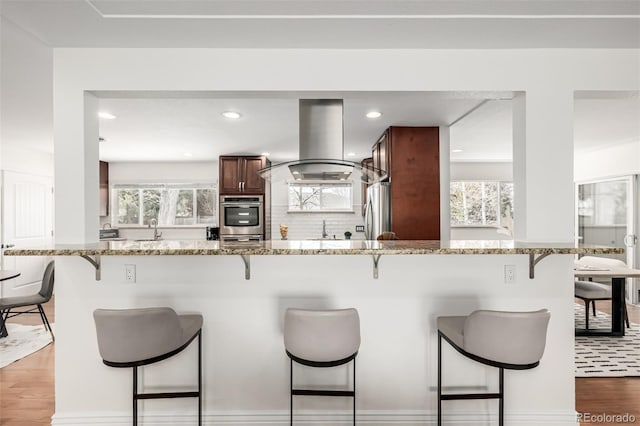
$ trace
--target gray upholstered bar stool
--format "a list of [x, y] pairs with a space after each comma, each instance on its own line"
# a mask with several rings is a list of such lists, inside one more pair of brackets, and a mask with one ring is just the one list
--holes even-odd
[[[437, 317], [438, 340], [438, 425], [442, 425], [442, 400], [481, 399], [499, 399], [499, 426], [504, 425], [504, 369], [519, 370], [531, 369], [538, 365], [545, 349], [547, 328], [550, 317], [549, 310], [544, 309], [531, 312], [512, 312], [481, 310], [475, 311], [468, 316]], [[442, 394], [442, 338], [461, 354], [480, 363], [499, 368], [499, 393], [449, 394]]]
[[[309, 310], [289, 308], [285, 313], [284, 330], [284, 342], [286, 353], [290, 359], [290, 425], [293, 425], [293, 395], [314, 395], [348, 397], [353, 397], [353, 425], [356, 421], [356, 395], [355, 391], [356, 369], [355, 360], [361, 343], [359, 314], [355, 308], [332, 310]], [[353, 390], [293, 389], [293, 365], [294, 361], [302, 365], [322, 368], [338, 366], [353, 361]]]
[[[179, 315], [172, 309], [165, 306], [155, 308], [127, 309], [122, 310], [98, 309], [94, 311], [94, 315], [99, 351], [105, 365], [118, 368], [133, 368], [133, 426], [137, 425], [138, 419], [137, 401], [145, 399], [185, 398], [189, 397], [198, 398], [198, 425], [202, 425], [202, 348], [201, 333], [203, 318], [200, 314], [186, 315]], [[189, 392], [138, 393], [138, 367], [155, 363], [171, 357], [183, 351], [198, 336], [198, 390]]]

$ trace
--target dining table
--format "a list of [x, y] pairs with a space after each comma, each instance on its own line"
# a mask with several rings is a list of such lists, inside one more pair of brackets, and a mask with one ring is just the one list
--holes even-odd
[[[0, 270], [0, 282], [18, 277], [21, 273], [16, 270]], [[7, 337], [8, 333], [5, 325], [4, 312], [0, 309], [0, 338]], [[1, 297], [0, 300], [1, 302]]]
[[611, 309], [611, 316], [612, 320], [610, 329], [588, 329], [576, 328], [575, 333], [576, 336], [606, 336], [621, 337], [625, 335], [625, 314], [626, 292], [625, 290], [627, 278], [640, 278], [640, 269], [625, 268], [625, 267], [618, 268], [585, 266], [574, 268], [574, 276], [579, 279], [592, 279], [597, 281], [599, 279], [611, 279], [612, 290]]
[[0, 270], [0, 281], [4, 281], [10, 279], [16, 278], [16, 277], [20, 276], [20, 272], [16, 270]]

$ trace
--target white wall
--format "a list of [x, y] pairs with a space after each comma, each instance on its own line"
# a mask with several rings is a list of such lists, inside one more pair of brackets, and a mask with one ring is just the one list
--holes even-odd
[[129, 183], [156, 183], [160, 182], [173, 183], [217, 183], [218, 179], [218, 161], [206, 162], [183, 162], [109, 162], [109, 181], [110, 185], [114, 184]]
[[[81, 258], [63, 258], [57, 269], [56, 416], [54, 425], [103, 421], [114, 424], [128, 409], [129, 374], [104, 367], [98, 358], [91, 313], [94, 308], [169, 304], [182, 311], [199, 311], [205, 313], [206, 412], [220, 424], [286, 424], [288, 403], [285, 389], [288, 378], [279, 325], [285, 306], [356, 306], [362, 311], [364, 336], [359, 374], [359, 413], [366, 422], [426, 424], [434, 417], [435, 356], [434, 317], [439, 314], [460, 314], [476, 307], [516, 309], [546, 306], [552, 310], [549, 340], [541, 368], [507, 375], [507, 423], [522, 424], [574, 425], [572, 256], [551, 256], [536, 266], [536, 280], [528, 280], [527, 256], [382, 256], [380, 281], [371, 279], [372, 260], [366, 256], [252, 256], [252, 281], [242, 281], [242, 260], [232, 257], [104, 257], [103, 280], [96, 284], [91, 266]], [[91, 240], [86, 223], [98, 225], [97, 192], [83, 191], [83, 185], [95, 185], [93, 174], [87, 182], [85, 165], [97, 167], [97, 158], [83, 158], [84, 116], [96, 112], [85, 109], [84, 90], [250, 90], [254, 91], [325, 90], [445, 90], [523, 90], [514, 124], [516, 191], [520, 196], [521, 238], [525, 241], [572, 240], [574, 227], [572, 134], [573, 116], [570, 104], [574, 90], [640, 90], [638, 51], [614, 50], [401, 50], [63, 49], [55, 51], [56, 182], [68, 196], [56, 200], [58, 234], [62, 243], [80, 243]], [[486, 424], [482, 414], [493, 404], [450, 404], [454, 420], [463, 419], [466, 406], [473, 424]], [[140, 285], [123, 285], [123, 263], [137, 263]], [[173, 403], [146, 406], [148, 414], [185, 407], [177, 418], [191, 413], [192, 405]], [[502, 286], [503, 265], [517, 264], [518, 286]], [[330, 416], [327, 405], [316, 400], [299, 403], [305, 414], [319, 409], [319, 416]], [[446, 371], [461, 380], [468, 370], [448, 354]], [[473, 368], [473, 377], [495, 384], [495, 374]], [[165, 367], [170, 379], [179, 368]], [[85, 211], [68, 211], [77, 205], [86, 205]], [[553, 218], [548, 215], [549, 202], [555, 207]], [[147, 380], [155, 381], [160, 377], [152, 372]]]
[[53, 116], [52, 112], [53, 98], [53, 50], [4, 18], [0, 18], [0, 63], [2, 68], [0, 74], [0, 169], [35, 174], [43, 176], [53, 176]]
[[574, 173], [576, 182], [636, 174], [640, 173], [640, 141], [632, 141], [628, 143], [619, 144], [602, 148], [585, 151], [577, 151], [574, 160]]
[[513, 181], [513, 163], [509, 162], [452, 162], [450, 166], [451, 180], [466, 180], [471, 181], [475, 180], [500, 181]]

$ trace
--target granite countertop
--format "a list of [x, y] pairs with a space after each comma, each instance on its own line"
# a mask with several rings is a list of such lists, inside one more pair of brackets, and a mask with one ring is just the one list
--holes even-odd
[[617, 254], [625, 253], [623, 248], [589, 245], [576, 245], [569, 243], [539, 243], [517, 242], [510, 240], [454, 240], [450, 241], [412, 240], [379, 241], [359, 240], [274, 240], [246, 243], [225, 243], [218, 241], [186, 240], [132, 241], [102, 241], [91, 244], [60, 244], [48, 247], [20, 248], [6, 249], [4, 254], [10, 256], [55, 255], [110, 255], [117, 256], [130, 255], [134, 256], [163, 255], [413, 255], [438, 254], [442, 255], [471, 254]]

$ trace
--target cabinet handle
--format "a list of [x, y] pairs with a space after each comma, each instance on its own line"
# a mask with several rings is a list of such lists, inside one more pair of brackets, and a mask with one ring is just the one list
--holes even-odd
[[245, 182], [242, 182], [242, 190], [244, 193], [245, 187]]
[[238, 185], [238, 190], [241, 191], [242, 189], [242, 182], [239, 182]]

